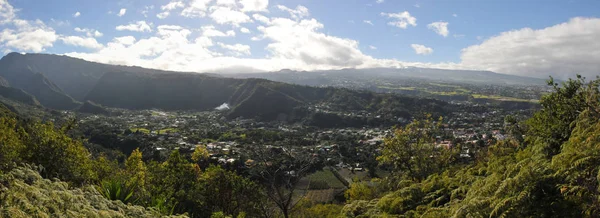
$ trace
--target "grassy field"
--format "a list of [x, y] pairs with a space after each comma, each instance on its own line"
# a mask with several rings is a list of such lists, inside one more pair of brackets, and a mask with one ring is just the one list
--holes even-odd
[[352, 172], [352, 171], [345, 168], [338, 170], [339, 174], [343, 177], [348, 181], [350, 182], [350, 183], [356, 179], [362, 181], [366, 181], [370, 180], [369, 176], [367, 171], [356, 171]]
[[335, 177], [332, 172], [328, 169], [323, 169], [325, 170], [318, 171], [312, 174], [307, 176], [307, 177], [311, 182], [312, 183], [316, 182], [317, 183], [327, 184], [330, 188], [338, 189], [342, 189], [345, 188], [344, 184]]
[[427, 88], [407, 87], [380, 86], [377, 87], [382, 89], [397, 90], [402, 90], [417, 91], [428, 94], [440, 96], [471, 95], [475, 98], [482, 99], [489, 99], [501, 101], [527, 102], [535, 103], [540, 101], [533, 99], [523, 99], [511, 97], [492, 95], [475, 94], [468, 90], [460, 86], [456, 85], [443, 84], [435, 83], [430, 83], [430, 85], [441, 87], [455, 88], [451, 91], [436, 91], [428, 90]]
[[173, 133], [178, 132], [179, 130], [175, 128], [166, 128], [164, 129], [158, 130], [157, 134]]
[[336, 195], [341, 194], [339, 193], [344, 191], [341, 189], [327, 189], [325, 190], [309, 190], [306, 194], [305, 198], [311, 201], [311, 202], [326, 203], [334, 201]]
[[135, 132], [139, 131], [143, 133], [148, 134], [150, 133], [150, 130], [143, 128], [130, 128], [131, 131], [135, 133]]
[[431, 85], [441, 87], [448, 87], [457, 88], [461, 88], [461, 86], [455, 85], [446, 84], [434, 83], [428, 83]]
[[522, 99], [510, 97], [498, 96], [490, 95], [472, 94], [473, 98], [477, 98], [490, 99], [502, 101], [509, 101], [528, 102], [539, 102], [539, 100], [529, 99]]
[[401, 90], [410, 90], [410, 91], [418, 89], [415, 87], [398, 87], [382, 86], [378, 86], [378, 88], [385, 89]]

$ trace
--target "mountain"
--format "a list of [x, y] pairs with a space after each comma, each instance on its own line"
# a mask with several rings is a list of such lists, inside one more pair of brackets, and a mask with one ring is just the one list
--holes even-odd
[[231, 118], [241, 117], [268, 120], [299, 120], [308, 115], [311, 106], [324, 105], [331, 111], [363, 111], [371, 113], [383, 113], [387, 115], [407, 117], [416, 112], [424, 112], [442, 113], [447, 105], [445, 102], [428, 99], [420, 99], [402, 96], [336, 88], [321, 88], [289, 84], [261, 79], [240, 79], [224, 77], [212, 74], [204, 74], [155, 70], [136, 67], [110, 65], [91, 62], [65, 56], [42, 54], [27, 54], [11, 53], [0, 59], [0, 77], [4, 77], [2, 84], [10, 84], [11, 88], [20, 89], [34, 97], [45, 107], [56, 109], [71, 110], [76, 109], [104, 113], [97, 104], [110, 107], [133, 109], [194, 110], [212, 110], [226, 102], [231, 108], [226, 115]]
[[13, 87], [0, 86], [0, 96], [8, 99], [23, 103], [30, 105], [39, 106], [41, 106], [40, 102], [33, 96], [27, 93], [20, 89], [12, 88]]
[[289, 84], [259, 79], [216, 78], [200, 74], [176, 73], [177, 72], [151, 74], [126, 72], [111, 72], [104, 75], [90, 92], [86, 99], [106, 106], [131, 109], [145, 109], [154, 108], [166, 110], [211, 110], [225, 103], [233, 106], [228, 115], [231, 119], [236, 117], [257, 118], [264, 120], [297, 120], [305, 115], [307, 107], [311, 105], [326, 104], [331, 110], [359, 111], [363, 110], [373, 112], [383, 113], [390, 116], [401, 116], [406, 117], [415, 112], [427, 111], [428, 112], [443, 113], [447, 104], [441, 101], [426, 99], [421, 99], [389, 94], [381, 94], [337, 88], [321, 88]]
[[0, 59], [0, 76], [4, 78], [9, 83], [11, 87], [20, 89], [36, 97], [37, 99], [43, 106], [55, 109], [72, 109], [80, 105], [75, 100], [65, 93], [55, 84], [47, 78], [40, 72], [35, 71], [36, 68], [31, 66], [26, 63], [22, 63], [20, 59], [20, 54], [15, 53], [11, 53]]
[[0, 86], [4, 87], [8, 87], [10, 86], [8, 81], [2, 77], [0, 75]]
[[82, 113], [86, 113], [104, 115], [109, 115], [112, 113], [103, 107], [102, 106], [90, 101], [87, 101], [85, 102], [76, 110]]
[[9, 82], [5, 79], [2, 77], [0, 77], [0, 97], [3, 97], [12, 100], [24, 103], [26, 104], [39, 106], [40, 104], [35, 97], [34, 97], [20, 89], [10, 87]]
[[78, 101], [83, 101], [88, 92], [92, 89], [99, 79], [107, 72], [137, 72], [148, 73], [167, 72], [160, 70], [149, 69], [138, 67], [124, 66], [104, 64], [86, 61], [82, 59], [74, 58], [66, 56], [47, 54], [29, 54], [9, 53], [2, 59], [8, 59], [4, 62], [0, 60], [0, 69], [4, 69], [7, 64], [23, 68], [27, 68], [34, 72], [40, 72], [68, 95]]
[[495, 73], [490, 71], [452, 70], [422, 68], [410, 67], [408, 68], [381, 68], [359, 69], [326, 70], [318, 71], [301, 71], [283, 70], [276, 72], [241, 74], [224, 74], [222, 75], [237, 78], [261, 78], [276, 81], [306, 85], [317, 86], [336, 85], [336, 83], [349, 82], [355, 82], [376, 80], [397, 79], [416, 79], [429, 80], [439, 82], [452, 82], [482, 84], [513, 85], [544, 85], [546, 80], [535, 78]]

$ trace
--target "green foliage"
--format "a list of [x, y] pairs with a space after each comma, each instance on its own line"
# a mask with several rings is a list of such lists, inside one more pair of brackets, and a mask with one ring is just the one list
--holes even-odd
[[303, 201], [297, 204], [292, 213], [291, 217], [295, 217], [326, 218], [335, 218], [340, 217], [341, 211], [344, 205], [332, 204], [320, 204], [311, 202], [307, 200], [303, 200]]
[[591, 82], [586, 86], [584, 78], [579, 76], [576, 80], [569, 79], [560, 86], [551, 78], [547, 83], [553, 87], [554, 91], [547, 95], [543, 96], [540, 102], [542, 109], [533, 115], [526, 123], [528, 127], [526, 141], [528, 145], [539, 144], [541, 151], [548, 156], [551, 156], [559, 153], [561, 144], [568, 140], [574, 126], [574, 122], [578, 116], [587, 106], [586, 100], [592, 92], [597, 92], [598, 86], [597, 82]]
[[24, 152], [25, 146], [22, 139], [26, 134], [21, 127], [17, 127], [17, 122], [14, 118], [4, 117], [0, 117], [0, 132], [3, 134], [0, 134], [0, 170], [6, 170], [10, 168], [12, 164], [20, 162], [22, 157], [22, 153]]
[[54, 125], [50, 123], [43, 123], [28, 123], [23, 127], [28, 134], [28, 136], [22, 139], [27, 147], [24, 153], [24, 161], [34, 164], [43, 166], [42, 174], [49, 177], [57, 177], [66, 181], [77, 183], [82, 183], [92, 181], [96, 179], [96, 175], [92, 169], [92, 160], [89, 158], [90, 154], [81, 142], [73, 140], [63, 132], [55, 129]]
[[[9, 112], [5, 112], [4, 115], [0, 114], [0, 148], [0, 170], [8, 170], [16, 164], [23, 162], [41, 166], [43, 175], [49, 177], [56, 177], [75, 184], [79, 184], [96, 180], [97, 176], [92, 167], [92, 160], [89, 158], [90, 154], [81, 142], [70, 139], [62, 130], [56, 129], [52, 123], [47, 123], [43, 124], [36, 121], [23, 120], [19, 121], [15, 118], [15, 115]], [[4, 107], [0, 105], [0, 110], [5, 111]]]
[[325, 169], [317, 171], [307, 176], [307, 179], [310, 180], [310, 185], [309, 189], [327, 189], [331, 188], [338, 189], [342, 189], [346, 187], [334, 174], [332, 170], [330, 169], [325, 168]]
[[261, 188], [248, 179], [240, 176], [233, 172], [222, 169], [221, 167], [211, 166], [204, 171], [197, 186], [200, 189], [198, 195], [203, 197], [197, 201], [201, 204], [209, 211], [220, 211], [238, 218], [241, 214], [246, 214], [254, 216], [261, 214], [261, 206], [263, 197], [260, 191]]
[[[405, 217], [596, 217], [600, 211], [599, 203], [600, 195], [600, 155], [598, 147], [600, 135], [600, 93], [599, 89], [600, 80], [586, 82], [581, 78], [568, 81], [561, 86], [553, 84], [554, 92], [542, 98], [542, 109], [524, 123], [520, 123], [508, 116], [506, 120], [507, 131], [516, 137], [498, 143], [487, 148], [487, 153], [481, 154], [477, 162], [465, 166], [453, 165], [443, 171], [433, 170], [421, 179], [401, 180], [387, 178], [383, 185], [392, 191], [380, 198], [370, 201], [353, 200], [345, 206], [342, 212], [347, 217], [380, 217], [399, 215]], [[396, 137], [400, 135], [406, 137], [387, 141], [380, 161], [411, 172], [404, 162], [415, 163], [417, 158], [407, 158], [399, 145], [406, 144], [418, 144], [422, 141], [427, 142], [432, 125], [424, 125], [411, 129], [412, 123], [403, 131], [397, 131]], [[435, 154], [435, 150], [430, 150], [425, 153]], [[526, 135], [524, 141], [517, 136]], [[413, 153], [409, 157], [417, 156]]]
[[128, 180], [126, 185], [131, 186], [137, 186], [144, 187], [146, 183], [146, 177], [147, 171], [146, 166], [142, 158], [142, 151], [141, 153], [137, 147], [131, 154], [128, 158], [125, 163], [125, 172]]
[[175, 213], [189, 212], [191, 214], [195, 214], [195, 212], [199, 212], [195, 205], [195, 198], [190, 191], [195, 189], [200, 172], [199, 168], [197, 168], [181, 155], [178, 150], [174, 150], [165, 162], [161, 163], [152, 162], [148, 165], [149, 173], [147, 184], [147, 190], [151, 196], [158, 197], [164, 197], [168, 203], [169, 207], [175, 205]]
[[439, 133], [439, 126], [442, 122], [441, 117], [436, 124], [429, 114], [424, 120], [416, 120], [409, 124], [405, 128], [397, 128], [393, 137], [386, 138], [381, 148], [381, 154], [377, 159], [383, 164], [387, 164], [391, 165], [396, 173], [400, 173], [404, 176], [417, 181], [425, 179], [429, 175], [442, 171], [444, 167], [453, 162], [455, 155], [451, 150], [435, 146], [436, 137]]
[[120, 201], [111, 201], [106, 199], [91, 186], [84, 186], [80, 188], [71, 188], [67, 183], [55, 180], [44, 179], [34, 170], [28, 167], [18, 167], [5, 174], [0, 174], [0, 208], [0, 217], [13, 217], [17, 218], [40, 217], [149, 217], [164, 217], [157, 211], [139, 206], [127, 205]]
[[128, 185], [125, 183], [115, 179], [107, 180], [102, 182], [98, 190], [104, 197], [110, 200], [118, 200], [124, 203], [135, 203], [136, 200], [133, 198], [135, 186], [132, 185]]
[[377, 187], [375, 187], [375, 184], [370, 185], [369, 182], [363, 181], [359, 181], [361, 182], [355, 182], [351, 184], [349, 189], [345, 191], [344, 195], [347, 201], [362, 200], [371, 200], [377, 197], [378, 194]]

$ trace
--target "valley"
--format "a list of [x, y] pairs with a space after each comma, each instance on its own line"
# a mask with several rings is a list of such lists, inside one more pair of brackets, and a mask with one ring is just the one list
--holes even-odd
[[[221, 173], [240, 178], [225, 182], [245, 181], [262, 187], [260, 206], [270, 201], [289, 204], [301, 212], [317, 205], [327, 205], [334, 209], [349, 203], [355, 204], [357, 199], [373, 198], [384, 193], [374, 190], [388, 184], [399, 172], [405, 176], [412, 175], [407, 171], [398, 171], [398, 166], [380, 158], [411, 150], [407, 147], [390, 154], [389, 145], [406, 146], [412, 143], [394, 143], [407, 131], [436, 131], [419, 133], [428, 136], [421, 139], [426, 141], [424, 154], [437, 164], [450, 164], [454, 166], [470, 166], [488, 158], [489, 149], [507, 141], [524, 140], [519, 121], [531, 119], [541, 107], [538, 99], [553, 91], [551, 87], [540, 85], [541, 80], [506, 77], [499, 83], [471, 82], [399, 76], [389, 72], [366, 79], [358, 73], [324, 72], [280, 72], [260, 74], [240, 74], [231, 78], [223, 76], [176, 72], [157, 71], [141, 68], [106, 65], [60, 56], [35, 54], [10, 54], [0, 61], [0, 74], [4, 79], [0, 91], [0, 102], [20, 119], [36, 122], [52, 122], [53, 127], [82, 146], [96, 162], [109, 170], [123, 164], [127, 166], [135, 157], [155, 175], [171, 176], [165, 166], [181, 162], [185, 165], [192, 162], [198, 171]], [[194, 203], [184, 207], [177, 206], [190, 196], [170, 193], [182, 199], [167, 201], [179, 213], [194, 211], [198, 214], [208, 213], [207, 209]], [[164, 206], [153, 201], [168, 189], [155, 192], [141, 189], [131, 193], [147, 193], [153, 196], [136, 196], [147, 201], [141, 205], [159, 209]], [[97, 177], [89, 177], [101, 187], [121, 179], [98, 171]], [[50, 67], [48, 73], [38, 67], [47, 61], [65, 63], [63, 68]], [[147, 189], [154, 189], [163, 182], [153, 177], [139, 177], [153, 182]], [[24, 81], [15, 75], [25, 75], [41, 83]], [[89, 83], [84, 86], [76, 83], [82, 78]], [[286, 198], [274, 196], [283, 189]], [[72, 82], [64, 81], [66, 77], [76, 77]], [[184, 182], [172, 176], [172, 182]], [[123, 174], [127, 179], [136, 174]], [[115, 187], [130, 187], [124, 183]], [[426, 125], [410, 130], [415, 125]], [[100, 179], [102, 175], [113, 180]], [[85, 67], [93, 71], [80, 71]]]

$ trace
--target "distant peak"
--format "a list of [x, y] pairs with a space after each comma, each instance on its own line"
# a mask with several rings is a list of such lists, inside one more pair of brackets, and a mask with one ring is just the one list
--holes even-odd
[[20, 57], [25, 55], [17, 52], [11, 52], [7, 54], [1, 59], [9, 58]]

